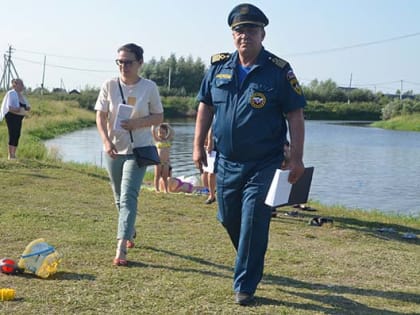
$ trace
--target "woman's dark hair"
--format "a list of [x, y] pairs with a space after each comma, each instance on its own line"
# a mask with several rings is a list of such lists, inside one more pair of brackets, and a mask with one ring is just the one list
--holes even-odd
[[117, 52], [124, 51], [133, 53], [138, 61], [143, 60], [143, 52], [144, 52], [142, 47], [137, 45], [133, 43], [129, 43], [124, 45], [119, 48], [118, 48]]

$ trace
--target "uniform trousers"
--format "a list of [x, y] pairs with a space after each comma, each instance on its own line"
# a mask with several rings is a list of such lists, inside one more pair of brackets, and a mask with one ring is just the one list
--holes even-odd
[[264, 204], [267, 193], [276, 169], [281, 165], [282, 157], [277, 157], [260, 161], [240, 163], [227, 160], [219, 156], [216, 165], [217, 198], [218, 204], [218, 219], [225, 228], [236, 250], [233, 288], [234, 292], [242, 292], [250, 294], [254, 294], [263, 274], [265, 253], [268, 245], [269, 231], [272, 209]]

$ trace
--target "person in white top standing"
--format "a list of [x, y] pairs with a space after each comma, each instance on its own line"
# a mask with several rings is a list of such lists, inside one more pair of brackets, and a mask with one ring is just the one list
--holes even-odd
[[8, 159], [11, 160], [16, 159], [16, 152], [21, 134], [22, 124], [23, 119], [31, 107], [28, 101], [23, 94], [25, 87], [22, 79], [12, 79], [12, 89], [7, 92], [3, 100], [1, 109], [0, 114], [0, 121], [5, 117], [7, 125], [9, 134], [8, 149]]
[[[154, 144], [151, 129], [151, 125], [159, 125], [163, 120], [163, 108], [157, 86], [154, 82], [139, 76], [139, 71], [143, 63], [143, 48], [135, 44], [131, 43], [119, 47], [116, 62], [119, 68], [120, 76], [105, 82], [100, 91], [95, 107], [97, 128], [102, 140], [105, 154], [105, 163], [110, 178], [116, 204], [119, 214], [117, 238], [117, 249], [113, 264], [117, 266], [127, 266], [126, 249], [134, 246], [133, 239], [135, 235], [135, 225], [139, 192], [146, 170], [146, 166], [140, 168], [137, 164], [131, 148], [140, 147]], [[121, 122], [121, 128], [114, 128], [114, 124], [117, 114], [119, 104], [127, 104], [133, 106], [130, 118]], [[133, 138], [133, 144], [130, 140], [130, 130]]]

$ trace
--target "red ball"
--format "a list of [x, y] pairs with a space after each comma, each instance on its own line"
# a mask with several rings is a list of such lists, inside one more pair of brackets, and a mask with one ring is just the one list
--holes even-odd
[[0, 270], [2, 273], [9, 274], [15, 274], [17, 271], [18, 270], [17, 265], [15, 261], [9, 258], [2, 258], [4, 259], [0, 260]]

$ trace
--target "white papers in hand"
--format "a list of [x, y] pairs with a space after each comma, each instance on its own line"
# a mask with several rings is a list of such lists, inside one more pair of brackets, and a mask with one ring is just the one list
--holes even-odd
[[277, 169], [266, 197], [265, 204], [272, 207], [288, 203], [292, 185], [288, 180], [290, 170], [283, 170]]
[[207, 167], [205, 166], [203, 166], [203, 171], [210, 173], [214, 173], [214, 164], [216, 156], [216, 151], [211, 151], [210, 153], [206, 152], [207, 158]]
[[133, 106], [125, 104], [118, 104], [118, 106], [116, 118], [114, 122], [114, 126], [112, 127], [116, 130], [123, 131], [125, 130], [121, 127], [121, 122], [130, 118], [133, 110]]

